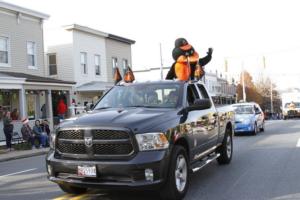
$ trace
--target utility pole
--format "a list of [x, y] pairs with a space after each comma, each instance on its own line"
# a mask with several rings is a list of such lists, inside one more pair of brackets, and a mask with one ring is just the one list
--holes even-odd
[[244, 69], [244, 62], [242, 62], [242, 82], [243, 96], [243, 101], [246, 102], [246, 97], [245, 84]]
[[[271, 76], [270, 79], [270, 110], [273, 115], [274, 110], [273, 105], [273, 86]], [[266, 59], [264, 55], [263, 57], [263, 64], [265, 70], [266, 68]]]
[[160, 42], [160, 58], [161, 64], [160, 68], [161, 80], [163, 80], [163, 64], [162, 51], [162, 46]]

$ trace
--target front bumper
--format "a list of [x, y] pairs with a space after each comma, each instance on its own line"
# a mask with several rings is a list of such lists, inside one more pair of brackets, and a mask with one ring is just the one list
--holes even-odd
[[[50, 151], [46, 158], [46, 165], [51, 167], [51, 175], [48, 171], [48, 179], [59, 184], [67, 184], [79, 187], [105, 189], [154, 189], [158, 189], [163, 183], [166, 177], [169, 161], [169, 150], [138, 152], [135, 157], [130, 160], [124, 161], [98, 161], [76, 160], [72, 160], [58, 159], [54, 158], [54, 152]], [[83, 165], [95, 165], [96, 167], [97, 177], [93, 178], [84, 178], [77, 176], [77, 167]], [[146, 180], [145, 173], [145, 169], [153, 169], [153, 181]]]
[[254, 125], [250, 124], [236, 123], [235, 126], [235, 130], [233, 131], [238, 132], [250, 132], [254, 131]]

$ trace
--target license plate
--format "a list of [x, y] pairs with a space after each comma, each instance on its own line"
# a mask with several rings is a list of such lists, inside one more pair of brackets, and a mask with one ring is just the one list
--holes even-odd
[[96, 177], [96, 166], [78, 166], [78, 176], [87, 177]]

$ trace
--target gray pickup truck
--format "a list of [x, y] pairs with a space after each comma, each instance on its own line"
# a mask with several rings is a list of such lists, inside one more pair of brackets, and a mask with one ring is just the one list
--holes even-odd
[[231, 162], [233, 146], [232, 139], [234, 127], [234, 113], [223, 109], [216, 109], [211, 98], [207, 92], [204, 85], [200, 82], [160, 81], [158, 82], [130, 83], [119, 84], [110, 89], [99, 101], [91, 112], [72, 120], [68, 120], [60, 124], [51, 138], [51, 149], [46, 158], [46, 163], [49, 180], [58, 184], [62, 190], [68, 193], [83, 193], [89, 188], [116, 190], [121, 189], [144, 189], [157, 191], [163, 199], [169, 199], [176, 200], [184, 198], [188, 190], [190, 173], [197, 171], [212, 161], [217, 160], [219, 164], [227, 164]]

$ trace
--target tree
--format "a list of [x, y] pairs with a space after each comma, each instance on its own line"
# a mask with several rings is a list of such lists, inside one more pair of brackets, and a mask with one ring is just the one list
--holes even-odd
[[272, 83], [271, 80], [268, 76], [268, 78], [261, 77], [255, 84], [256, 87], [258, 92], [260, 93], [263, 99], [263, 101], [261, 105], [262, 109], [266, 111], [271, 111], [271, 83], [272, 85], [273, 106], [273, 109], [275, 113], [277, 113], [281, 112], [281, 108], [280, 110], [281, 104], [281, 99], [279, 94], [277, 90], [276, 89], [276, 85], [273, 81]]
[[[256, 87], [254, 83], [253, 84], [253, 79], [249, 72], [245, 71], [244, 72], [244, 79], [246, 96], [246, 100], [247, 102], [251, 102], [251, 101], [255, 102], [259, 104], [262, 104], [263, 100], [262, 95], [258, 92]], [[242, 75], [241, 73], [240, 80], [240, 84], [237, 85], [237, 99], [238, 101], [243, 100], [243, 96], [242, 79]]]

